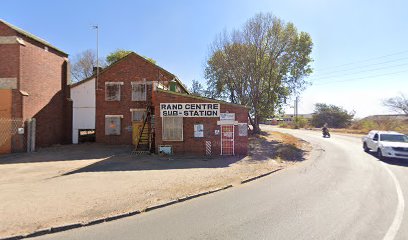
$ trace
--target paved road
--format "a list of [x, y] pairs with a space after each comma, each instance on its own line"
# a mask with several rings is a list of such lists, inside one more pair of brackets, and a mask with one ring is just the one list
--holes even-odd
[[359, 138], [333, 134], [331, 139], [323, 139], [318, 132], [294, 130], [279, 130], [287, 131], [312, 143], [314, 149], [311, 160], [259, 180], [224, 191], [143, 214], [115, 221], [40, 237], [38, 239], [176, 239], [345, 239], [408, 239], [408, 225], [407, 206], [404, 210], [404, 200], [408, 198], [408, 165], [401, 161], [380, 162], [374, 157], [363, 152]]

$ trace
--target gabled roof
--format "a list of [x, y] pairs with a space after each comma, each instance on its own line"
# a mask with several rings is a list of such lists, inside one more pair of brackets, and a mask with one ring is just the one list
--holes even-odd
[[[132, 55], [133, 55], [154, 66], [165, 72], [173, 77], [176, 82], [178, 82], [181, 87], [189, 94], [191, 94], [190, 93], [186, 86], [179, 80], [177, 76], [169, 72], [163, 68], [147, 60], [147, 59], [140, 55], [134, 52], [130, 52], [129, 54], [115, 62], [103, 69], [98, 73], [101, 74], [115, 65]], [[89, 77], [78, 82], [71, 84], [71, 87], [74, 87], [88, 81], [92, 79], [94, 79], [96, 74], [94, 74]]]
[[63, 51], [52, 45], [48, 42], [43, 39], [36, 36], [26, 31], [11, 24], [7, 22], [2, 19], [0, 19], [0, 22], [6, 25], [17, 32], [33, 40], [43, 44], [55, 50], [68, 56], [68, 54]]

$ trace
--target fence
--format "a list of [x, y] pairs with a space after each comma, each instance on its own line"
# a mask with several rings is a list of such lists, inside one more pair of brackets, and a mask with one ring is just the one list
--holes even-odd
[[36, 119], [28, 119], [26, 122], [21, 119], [16, 119], [0, 118], [0, 153], [4, 153], [19, 152], [25, 151], [30, 152], [35, 151], [36, 133]]
[[24, 129], [24, 121], [21, 119], [14, 119], [0, 118], [0, 151], [4, 153], [8, 153], [11, 152], [13, 141], [13, 137], [19, 134], [19, 128], [21, 132], [22, 130], [20, 129]]

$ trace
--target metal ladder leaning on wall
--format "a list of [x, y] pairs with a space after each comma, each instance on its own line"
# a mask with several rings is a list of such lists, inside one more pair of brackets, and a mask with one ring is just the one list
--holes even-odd
[[136, 146], [135, 144], [135, 148], [132, 152], [132, 154], [139, 154], [137, 155], [144, 154], [150, 154], [152, 149], [152, 145], [153, 133], [151, 126], [151, 113], [152, 109], [151, 106], [147, 106], [146, 110], [146, 114], [143, 123], [142, 127], [139, 132], [139, 136]]

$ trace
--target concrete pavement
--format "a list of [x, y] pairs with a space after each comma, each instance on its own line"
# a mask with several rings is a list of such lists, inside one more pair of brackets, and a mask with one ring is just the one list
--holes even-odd
[[[333, 135], [331, 139], [323, 139], [319, 132], [287, 130], [282, 129], [281, 131], [289, 132], [310, 142], [314, 148], [311, 160], [251, 183], [211, 195], [144, 214], [115, 221], [40, 237], [35, 239], [384, 239], [395, 219], [400, 201], [398, 197], [394, 180], [386, 168], [387, 166], [400, 184], [403, 199], [408, 199], [408, 171], [405, 163], [383, 163], [372, 156], [362, 151], [360, 139], [348, 136]], [[408, 230], [405, 208], [401, 222], [392, 239], [408, 239]]]

